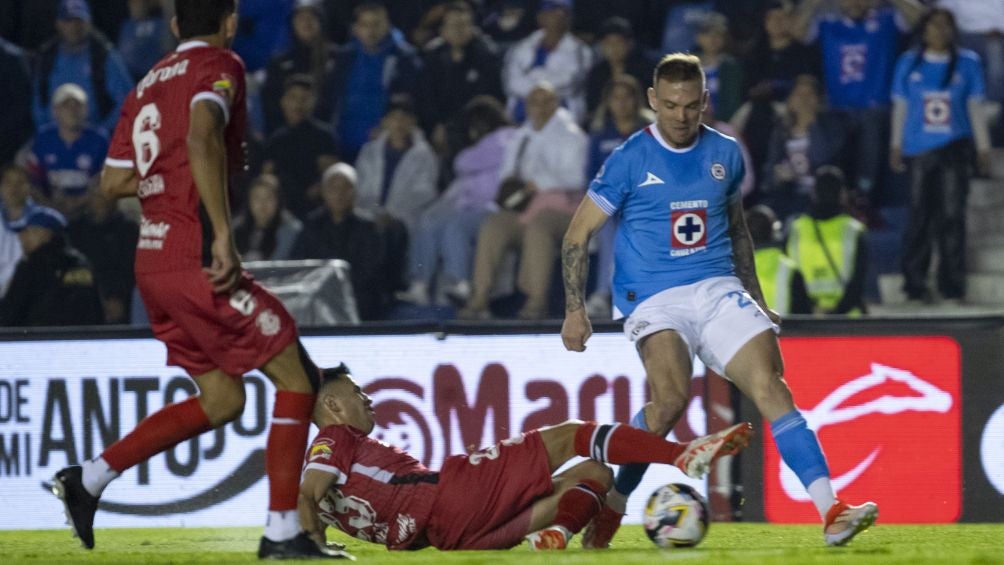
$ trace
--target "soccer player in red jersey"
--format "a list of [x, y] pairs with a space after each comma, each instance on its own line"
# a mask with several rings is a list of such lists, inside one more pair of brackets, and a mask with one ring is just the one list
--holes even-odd
[[[532, 549], [565, 549], [571, 536], [581, 530], [602, 507], [613, 478], [605, 463], [619, 464], [643, 462], [673, 464], [692, 477], [704, 477], [715, 457], [735, 453], [747, 445], [753, 428], [746, 422], [682, 445], [655, 435], [623, 424], [599, 425], [593, 422], [568, 421], [555, 426], [528, 432], [472, 454], [448, 457], [438, 473], [427, 468], [405, 452], [368, 437], [375, 424], [371, 400], [354, 381], [345, 365], [325, 370], [313, 417], [320, 432], [307, 451], [299, 499], [300, 521], [318, 544], [324, 543], [328, 524], [357, 538], [398, 550], [415, 549], [431, 546], [441, 549], [508, 549], [526, 538]], [[557, 475], [552, 474], [576, 455], [590, 458]]]
[[[51, 487], [64, 502], [71, 525], [87, 549], [94, 548], [93, 522], [100, 495], [109, 482], [128, 469], [181, 442], [232, 421], [244, 411], [245, 394], [241, 375], [258, 367], [278, 388], [264, 457], [270, 492], [267, 524], [259, 548], [259, 558], [339, 557], [333, 552], [318, 546], [302, 530], [296, 512], [300, 465], [320, 376], [298, 341], [296, 325], [281, 303], [244, 273], [232, 238], [228, 199], [228, 178], [243, 168], [242, 139], [246, 121], [245, 72], [241, 59], [229, 49], [237, 28], [237, 0], [176, 0], [172, 27], [182, 44], [152, 68], [125, 100], [101, 178], [102, 191], [109, 197], [139, 196], [142, 208], [141, 229], [135, 259], [136, 278], [155, 336], [166, 344], [169, 364], [183, 367], [197, 384], [200, 394], [166, 407], [141, 421], [131, 433], [109, 446], [98, 458], [58, 471]], [[203, 231], [212, 238], [211, 257], [202, 259]], [[209, 218], [209, 226], [200, 221], [200, 204]]]

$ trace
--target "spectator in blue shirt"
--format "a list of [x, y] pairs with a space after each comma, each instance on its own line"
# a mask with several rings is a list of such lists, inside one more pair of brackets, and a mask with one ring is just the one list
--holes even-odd
[[661, 52], [666, 53], [693, 51], [696, 45], [696, 36], [698, 26], [713, 9], [715, 3], [711, 0], [685, 0], [677, 3], [666, 11], [665, 23], [662, 35]]
[[333, 121], [337, 135], [342, 144], [343, 156], [349, 162], [353, 161], [361, 148], [370, 138], [372, 130], [379, 125], [385, 113], [390, 95], [397, 93], [413, 94], [420, 64], [414, 48], [405, 41], [397, 31], [392, 32], [387, 9], [377, 2], [364, 2], [355, 9], [352, 30], [353, 40], [339, 50], [331, 83], [324, 91], [320, 104], [334, 103]]
[[3, 102], [0, 108], [0, 163], [9, 163], [19, 150], [30, 139], [33, 129], [31, 114], [31, 78], [26, 54], [16, 46], [1, 39], [0, 40], [0, 98]]
[[123, 23], [119, 32], [117, 47], [123, 58], [134, 80], [139, 81], [159, 60], [167, 52], [171, 37], [167, 21], [164, 17], [159, 2], [155, 0], [128, 0], [129, 18]]
[[934, 239], [939, 249], [938, 287], [942, 297], [949, 300], [963, 299], [965, 292], [965, 220], [972, 146], [975, 140], [979, 167], [985, 175], [990, 169], [990, 148], [988, 127], [981, 111], [985, 89], [980, 60], [976, 53], [957, 46], [958, 31], [952, 11], [935, 9], [921, 22], [921, 46], [905, 53], [898, 60], [892, 91], [895, 103], [891, 144], [891, 165], [896, 169], [905, 169], [903, 157], [909, 158], [911, 197], [911, 214], [904, 241], [903, 271], [905, 292], [911, 300], [928, 301], [930, 297], [926, 282]]
[[880, 6], [876, 0], [839, 0], [839, 12], [815, 17], [823, 0], [803, 0], [794, 27], [796, 36], [804, 41], [818, 39], [822, 53], [826, 94], [832, 108], [846, 112], [852, 121], [855, 132], [853, 146], [857, 148], [853, 161], [857, 166], [855, 188], [863, 195], [871, 194], [884, 170], [890, 112], [889, 88], [900, 39], [900, 33], [918, 22], [926, 10], [918, 0], [891, 0], [893, 6]]
[[264, 68], [272, 58], [286, 49], [290, 41], [290, 16], [292, 12], [294, 0], [240, 0], [238, 12], [239, 16], [238, 31], [233, 43], [233, 50], [239, 54], [243, 60], [248, 73], [253, 73]]
[[86, 203], [87, 190], [92, 178], [100, 172], [108, 149], [108, 141], [104, 133], [86, 125], [88, 96], [80, 86], [73, 84], [64, 84], [55, 91], [52, 102], [52, 111], [56, 121], [40, 129], [32, 144], [29, 159], [29, 169], [36, 185], [47, 199], [66, 216], [75, 218]]
[[53, 121], [50, 112], [53, 94], [60, 85], [70, 83], [78, 84], [88, 95], [88, 110], [89, 122], [111, 132], [118, 120], [121, 103], [132, 88], [133, 82], [121, 57], [105, 37], [92, 28], [90, 10], [85, 0], [62, 0], [59, 6], [56, 24], [57, 36], [41, 47], [34, 72], [34, 97], [33, 110], [36, 127]]

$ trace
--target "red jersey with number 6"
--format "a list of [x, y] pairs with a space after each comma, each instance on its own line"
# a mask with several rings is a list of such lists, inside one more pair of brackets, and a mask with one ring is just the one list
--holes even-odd
[[154, 66], [125, 100], [110, 146], [106, 166], [135, 169], [139, 178], [138, 196], [143, 210], [135, 264], [136, 273], [197, 270], [202, 266], [202, 224], [199, 213], [200, 197], [191, 171], [187, 142], [191, 108], [197, 103], [206, 101], [220, 106], [226, 121], [225, 138], [228, 168], [231, 177], [243, 168], [242, 143], [246, 120], [244, 65], [239, 57], [232, 51], [211, 46], [203, 42], [191, 41], [184, 43]]

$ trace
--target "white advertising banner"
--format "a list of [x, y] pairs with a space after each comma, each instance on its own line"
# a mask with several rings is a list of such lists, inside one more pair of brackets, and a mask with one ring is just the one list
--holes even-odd
[[[379, 424], [373, 435], [406, 450], [431, 468], [437, 468], [445, 456], [483, 447], [526, 430], [575, 418], [602, 421], [626, 421], [644, 404], [645, 392], [644, 370], [631, 344], [620, 333], [594, 335], [585, 354], [565, 352], [557, 335], [505, 336], [439, 336], [435, 335], [308, 337], [303, 341], [318, 365], [332, 366], [344, 361], [374, 400]], [[194, 392], [194, 383], [177, 368], [164, 366], [165, 347], [153, 339], [0, 342], [0, 496], [6, 508], [0, 515], [0, 529], [40, 529], [63, 527], [62, 506], [43, 486], [58, 469], [98, 455], [105, 446], [128, 432], [145, 416]], [[182, 444], [126, 472], [105, 491], [96, 527], [218, 526], [263, 525], [268, 498], [263, 456], [274, 389], [261, 374], [246, 376], [247, 404], [240, 420]], [[705, 493], [706, 484], [689, 480], [675, 468], [653, 465], [629, 506], [628, 521], [638, 523], [647, 494], [666, 482], [684, 482]], [[688, 435], [705, 433], [706, 420], [701, 398], [695, 397], [682, 424]], [[704, 367], [696, 366], [694, 374], [703, 375]]]

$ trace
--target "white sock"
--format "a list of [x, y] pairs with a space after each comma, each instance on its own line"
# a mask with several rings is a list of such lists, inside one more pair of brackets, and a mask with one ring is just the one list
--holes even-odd
[[816, 507], [822, 519], [825, 521], [827, 513], [831, 506], [837, 501], [829, 478], [822, 477], [812, 482], [806, 489]]
[[102, 457], [99, 457], [82, 463], [82, 481], [85, 488], [92, 496], [99, 497], [110, 482], [119, 476], [118, 472], [114, 471]]
[[607, 493], [606, 504], [612, 509], [621, 514], [625, 514], [626, 510], [627, 496], [621, 493], [614, 488]]
[[300, 526], [297, 510], [281, 511], [273, 511], [269, 510], [264, 533], [265, 537], [273, 541], [283, 541], [291, 539], [298, 535], [300, 531]]

